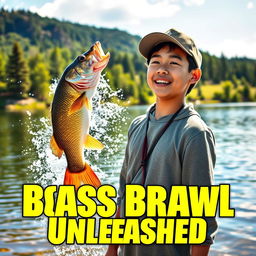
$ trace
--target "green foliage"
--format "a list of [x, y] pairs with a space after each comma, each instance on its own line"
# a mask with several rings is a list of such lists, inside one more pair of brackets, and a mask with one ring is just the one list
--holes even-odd
[[139, 93], [138, 88], [135, 83], [131, 78], [130, 74], [126, 73], [122, 74], [121, 73], [120, 79], [121, 77], [121, 81], [120, 88], [121, 88], [123, 92], [123, 96], [125, 100], [130, 98], [131, 97], [135, 97], [133, 98], [138, 99]]
[[244, 101], [252, 101], [251, 90], [250, 92], [250, 87], [248, 84], [244, 86], [241, 92], [243, 100]]
[[222, 98], [222, 93], [219, 92], [215, 92], [213, 96], [214, 101], [215, 100], [222, 101], [223, 97]]
[[105, 74], [105, 78], [108, 83], [113, 90], [116, 90], [116, 88], [114, 88], [113, 84], [114, 78], [112, 72], [107, 68], [106, 67]]
[[[24, 52], [28, 51], [31, 46], [31, 44], [29, 38], [25, 38], [20, 35], [19, 34], [10, 32], [10, 33], [5, 34], [1, 35], [0, 33], [0, 48], [8, 55], [10, 55], [12, 51], [13, 43], [15, 42], [19, 42], [20, 46], [26, 51]], [[1, 12], [0, 15], [1, 17]]]
[[207, 53], [202, 53], [203, 57], [202, 68], [202, 82], [205, 82], [218, 83], [221, 81], [220, 76], [221, 73], [220, 68], [221, 70], [220, 61], [216, 56], [211, 56], [210, 54], [206, 52]]
[[127, 53], [124, 55], [123, 61], [122, 65], [123, 63], [124, 72], [126, 73], [130, 73], [131, 77], [131, 79], [133, 79], [134, 81], [135, 77], [135, 70], [134, 65], [133, 65], [131, 56]]
[[220, 74], [220, 80], [224, 81], [224, 80], [228, 79], [229, 69], [227, 59], [224, 55], [225, 54], [221, 54], [220, 61], [220, 71], [219, 76]]
[[47, 102], [49, 101], [50, 83], [49, 85], [50, 79], [50, 75], [47, 66], [43, 61], [39, 54], [38, 56], [37, 56], [30, 61], [31, 65], [33, 62], [33, 70], [31, 67], [31, 72], [30, 77], [32, 84], [30, 91], [30, 94], [35, 97], [39, 100]]
[[54, 79], [59, 78], [60, 76], [63, 72], [65, 65], [65, 63], [62, 54], [61, 49], [59, 47], [55, 47], [51, 52], [50, 57], [50, 74], [53, 80]]
[[[115, 90], [122, 89], [124, 99], [134, 104], [146, 104], [151, 103], [154, 97], [146, 82], [146, 70], [145, 59], [137, 53], [137, 49], [140, 38], [116, 29], [99, 28], [41, 17], [28, 11], [8, 11], [1, 9], [0, 14], [0, 91], [26, 96], [28, 92], [32, 93], [38, 100], [49, 101], [48, 95], [51, 79], [59, 78], [68, 64], [79, 54], [87, 50], [97, 40], [101, 42], [105, 52], [109, 51], [111, 55], [110, 61], [105, 71], [111, 88]], [[256, 100], [256, 61], [248, 58], [233, 58], [229, 59], [222, 54], [219, 58], [206, 52], [202, 52], [203, 58], [202, 71], [203, 75], [201, 81], [188, 97], [192, 99], [209, 100], [215, 99], [219, 101], [247, 101]], [[19, 42], [14, 54], [14, 45], [15, 41]], [[29, 70], [25, 61], [29, 59]], [[218, 85], [208, 86], [213, 83]]]
[[26, 97], [28, 92], [30, 88], [29, 71], [28, 66], [24, 58], [23, 52], [21, 47], [19, 43], [15, 42], [13, 45], [12, 53], [9, 57], [6, 68], [7, 78], [7, 84], [8, 90], [17, 96]]
[[240, 95], [239, 91], [236, 91], [232, 97], [231, 100], [231, 102], [241, 102], [242, 100], [241, 93]]
[[153, 95], [152, 91], [151, 91], [146, 83], [141, 82], [141, 86], [139, 86], [139, 102], [142, 104], [147, 104], [151, 103], [151, 98]]
[[65, 67], [70, 64], [70, 63], [72, 59], [72, 55], [71, 51], [67, 48], [62, 48], [61, 52], [61, 56], [63, 60], [63, 66]]
[[222, 95], [222, 100], [225, 102], [229, 102], [231, 99], [231, 91], [233, 87], [233, 85], [230, 81], [226, 81], [222, 83], [223, 94]]
[[231, 77], [231, 81], [234, 86], [234, 88], [238, 88], [239, 84], [239, 81], [235, 75], [232, 75]]
[[204, 97], [202, 92], [201, 85], [198, 84], [197, 87], [197, 91], [198, 99], [203, 100], [206, 98]]
[[243, 76], [240, 81], [240, 84], [243, 86], [249, 86], [249, 84], [245, 77]]
[[0, 52], [0, 82], [3, 83], [4, 83], [6, 78], [5, 79], [6, 73], [6, 68], [5, 70], [6, 62], [6, 57], [4, 53]]
[[120, 88], [121, 85], [122, 87], [122, 83], [121, 76], [124, 72], [123, 70], [123, 66], [121, 64], [117, 64], [113, 66], [111, 70], [112, 75], [113, 79], [112, 83], [111, 81], [112, 88], [116, 90]]

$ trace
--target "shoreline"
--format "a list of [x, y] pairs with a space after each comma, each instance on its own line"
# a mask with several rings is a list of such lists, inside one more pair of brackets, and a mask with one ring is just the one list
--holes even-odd
[[29, 97], [27, 98], [22, 99], [8, 98], [2, 98], [1, 101], [0, 109], [3, 110], [12, 112], [19, 111], [31, 111], [44, 110], [48, 108], [48, 107], [47, 103], [40, 101], [36, 100], [35, 98]]
[[[12, 112], [29, 111], [48, 110], [46, 109], [50, 107], [48, 106], [50, 105], [45, 102], [39, 101], [37, 99], [30, 97], [22, 99], [8, 98], [6, 98], [1, 100], [0, 109], [5, 111]], [[215, 100], [197, 100], [193, 101], [188, 101], [186, 102], [191, 103], [198, 107], [202, 106], [203, 107], [220, 107], [225, 105], [230, 106], [256, 106], [256, 102], [223, 102]], [[124, 101], [118, 100], [120, 101], [113, 102], [123, 107], [141, 106], [146, 105], [150, 105], [154, 103], [154, 102], [146, 104], [131, 104], [128, 99], [128, 101]]]

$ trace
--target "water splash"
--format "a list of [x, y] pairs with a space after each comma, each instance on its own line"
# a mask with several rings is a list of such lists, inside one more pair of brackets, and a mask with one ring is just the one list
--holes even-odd
[[[101, 141], [105, 146], [104, 151], [85, 150], [85, 156], [86, 160], [92, 167], [102, 181], [103, 184], [109, 180], [106, 173], [106, 168], [114, 170], [116, 167], [116, 162], [112, 159], [120, 149], [120, 145], [125, 141], [121, 133], [122, 125], [126, 123], [126, 109], [115, 104], [109, 101], [120, 94], [120, 92], [112, 90], [102, 75], [100, 81], [92, 102], [93, 108], [92, 116], [90, 126], [90, 134]], [[51, 185], [58, 185], [63, 184], [63, 179], [67, 163], [64, 155], [60, 160], [52, 154], [49, 143], [52, 132], [52, 126], [49, 118], [41, 117], [39, 123], [33, 122], [30, 113], [28, 113], [30, 124], [29, 131], [32, 136], [32, 143], [35, 149], [36, 154], [36, 158], [29, 167], [35, 183], [38, 183], [44, 187]], [[86, 245], [82, 246], [78, 245], [68, 246], [63, 245], [54, 247], [55, 253], [60, 256], [63, 255], [104, 255], [107, 246], [90, 246]], [[43, 227], [47, 226], [46, 223], [47, 222], [46, 218], [41, 218], [40, 220]], [[57, 80], [52, 84], [51, 93], [55, 91], [57, 84]]]

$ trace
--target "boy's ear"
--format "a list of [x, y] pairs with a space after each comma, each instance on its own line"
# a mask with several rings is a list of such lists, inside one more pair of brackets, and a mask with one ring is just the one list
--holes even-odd
[[201, 69], [197, 68], [198, 69], [193, 69], [191, 72], [192, 77], [191, 78], [191, 84], [197, 83], [200, 79], [201, 77], [201, 73], [202, 75]]

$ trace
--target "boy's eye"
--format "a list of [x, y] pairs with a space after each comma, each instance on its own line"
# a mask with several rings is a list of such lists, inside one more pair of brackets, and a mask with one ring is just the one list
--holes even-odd
[[152, 61], [151, 64], [159, 64], [161, 62], [154, 60], [156, 61]]
[[181, 65], [178, 63], [173, 61], [171, 62], [170, 63], [170, 64], [177, 65]]

